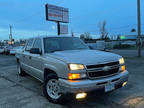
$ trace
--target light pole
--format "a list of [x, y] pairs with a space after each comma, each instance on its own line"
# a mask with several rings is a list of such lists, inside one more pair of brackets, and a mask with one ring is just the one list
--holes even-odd
[[138, 27], [138, 57], [141, 57], [141, 13], [140, 4], [140, 0], [137, 0], [137, 13]]

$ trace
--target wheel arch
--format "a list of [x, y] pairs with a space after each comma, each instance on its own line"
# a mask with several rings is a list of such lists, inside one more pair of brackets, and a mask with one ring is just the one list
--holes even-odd
[[44, 71], [44, 79], [45, 79], [47, 75], [52, 73], [58, 76], [56, 72], [55, 71], [48, 68], [45, 68]]

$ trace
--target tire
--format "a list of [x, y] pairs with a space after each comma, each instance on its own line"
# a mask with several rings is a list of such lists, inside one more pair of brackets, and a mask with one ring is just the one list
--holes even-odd
[[52, 73], [51, 73], [47, 75], [45, 79], [43, 87], [43, 91], [44, 95], [50, 102], [58, 104], [65, 104], [63, 103], [67, 100], [65, 100], [65, 95], [60, 92], [60, 86], [58, 84], [58, 78], [56, 74]]
[[26, 74], [22, 69], [19, 62], [18, 61], [17, 66], [18, 75], [24, 77], [22, 76], [26, 76]]

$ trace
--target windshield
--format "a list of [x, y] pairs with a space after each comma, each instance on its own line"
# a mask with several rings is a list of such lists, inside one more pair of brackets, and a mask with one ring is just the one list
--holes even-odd
[[79, 38], [73, 37], [48, 37], [50, 38], [46, 38], [45, 37], [44, 42], [45, 53], [51, 53], [57, 51], [72, 50], [88, 49], [89, 49]]

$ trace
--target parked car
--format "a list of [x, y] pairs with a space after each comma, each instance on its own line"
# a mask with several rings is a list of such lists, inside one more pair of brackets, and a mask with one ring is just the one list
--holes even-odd
[[12, 47], [14, 48], [10, 49], [10, 54], [13, 55], [14, 55], [23, 49], [23, 46], [18, 46], [16, 47]]
[[107, 51], [108, 53], [109, 50], [105, 48], [105, 44], [102, 42], [98, 42], [96, 43], [89, 43], [85, 44], [91, 49], [94, 50]]
[[10, 50], [13, 49], [13, 46], [6, 46], [5, 49], [5, 53], [6, 55], [10, 54]]
[[122, 45], [126, 45], [135, 46], [136, 45], [136, 41], [125, 41], [120, 44]]
[[3, 54], [4, 52], [4, 47], [0, 46], [0, 54]]
[[24, 52], [24, 46], [19, 46], [17, 50], [16, 48], [16, 52], [15, 55], [18, 60], [19, 58], [19, 57], [22, 52], [23, 50]]
[[66, 102], [62, 100], [69, 98], [68, 94], [73, 94], [72, 96], [74, 95], [76, 99], [81, 99], [86, 98], [87, 94], [92, 91], [99, 92], [97, 91], [105, 92], [109, 92], [115, 90], [124, 86], [127, 84], [128, 76], [128, 72], [125, 68], [125, 64], [124, 59], [122, 56], [115, 54], [112, 53], [95, 50], [90, 50], [86, 44], [78, 38], [77, 37], [49, 36], [44, 36], [40, 37], [37, 37], [31, 38], [28, 40], [26, 45], [24, 51], [21, 52], [19, 59], [17, 59], [18, 74], [21, 76], [25, 76], [27, 72], [27, 74], [29, 74], [44, 83], [43, 86], [43, 92], [45, 96], [50, 102], [57, 103]]

